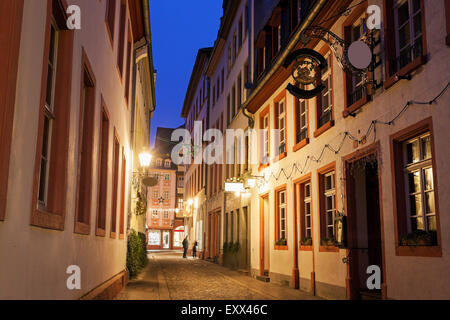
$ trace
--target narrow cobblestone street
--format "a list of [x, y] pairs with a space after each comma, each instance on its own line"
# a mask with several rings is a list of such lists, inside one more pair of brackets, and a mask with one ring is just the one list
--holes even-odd
[[278, 299], [287, 300], [312, 300], [318, 298], [301, 291], [269, 283], [265, 283], [224, 267], [203, 260], [191, 258], [183, 259], [181, 253], [174, 251], [170, 252], [149, 253], [149, 263], [137, 278], [129, 282], [127, 287], [118, 295], [117, 300], [274, 300]]

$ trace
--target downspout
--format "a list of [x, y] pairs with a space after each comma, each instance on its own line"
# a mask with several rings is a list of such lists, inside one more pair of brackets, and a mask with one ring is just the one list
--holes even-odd
[[[284, 61], [289, 54], [295, 47], [301, 37], [302, 32], [308, 27], [316, 17], [320, 11], [329, 0], [318, 0], [317, 4], [313, 8], [308, 16], [303, 22], [300, 27], [295, 33], [288, 44], [269, 71], [264, 77], [261, 82], [258, 83], [256, 88], [252, 92], [249, 98], [245, 102], [242, 107], [242, 108], [248, 112], [247, 108], [249, 104], [262, 89], [279, 68], [283, 65]], [[248, 116], [244, 112], [244, 115]], [[253, 117], [252, 120], [254, 122]]]

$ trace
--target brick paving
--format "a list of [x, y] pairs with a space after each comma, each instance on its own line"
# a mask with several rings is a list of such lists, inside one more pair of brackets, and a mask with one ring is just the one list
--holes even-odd
[[240, 273], [207, 261], [191, 258], [183, 259], [180, 252], [158, 252], [149, 254], [149, 264], [136, 279], [130, 281], [127, 286], [115, 299], [122, 300], [274, 300], [309, 300], [318, 298], [302, 291], [269, 283], [262, 282]]

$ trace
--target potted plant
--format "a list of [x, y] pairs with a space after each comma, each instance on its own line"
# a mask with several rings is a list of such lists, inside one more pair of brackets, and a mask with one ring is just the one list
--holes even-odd
[[336, 245], [336, 241], [334, 237], [332, 236], [333, 237], [329, 237], [321, 238], [321, 245], [324, 246], [334, 246]]
[[432, 246], [437, 245], [437, 233], [434, 231], [426, 232], [428, 231], [419, 230], [415, 230], [415, 231], [402, 236], [399, 242], [400, 246]]
[[310, 237], [305, 237], [300, 240], [300, 245], [303, 246], [311, 246], [312, 244], [312, 238]]
[[276, 244], [278, 246], [283, 246], [287, 245], [287, 240], [284, 238], [282, 238], [278, 240], [277, 239]]

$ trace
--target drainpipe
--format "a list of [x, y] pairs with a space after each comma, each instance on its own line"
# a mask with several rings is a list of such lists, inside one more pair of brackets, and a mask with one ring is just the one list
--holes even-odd
[[302, 32], [308, 27], [316, 17], [320, 11], [329, 0], [318, 0], [317, 4], [313, 8], [308, 16], [303, 22], [300, 27], [295, 33], [291, 40], [281, 54], [277, 59], [274, 65], [270, 68], [269, 72], [265, 75], [261, 82], [257, 84], [257, 86], [252, 92], [249, 98], [245, 102], [242, 107], [245, 111], [249, 104], [262, 89], [279, 68], [282, 66], [286, 58], [289, 54], [295, 47], [301, 37]]

